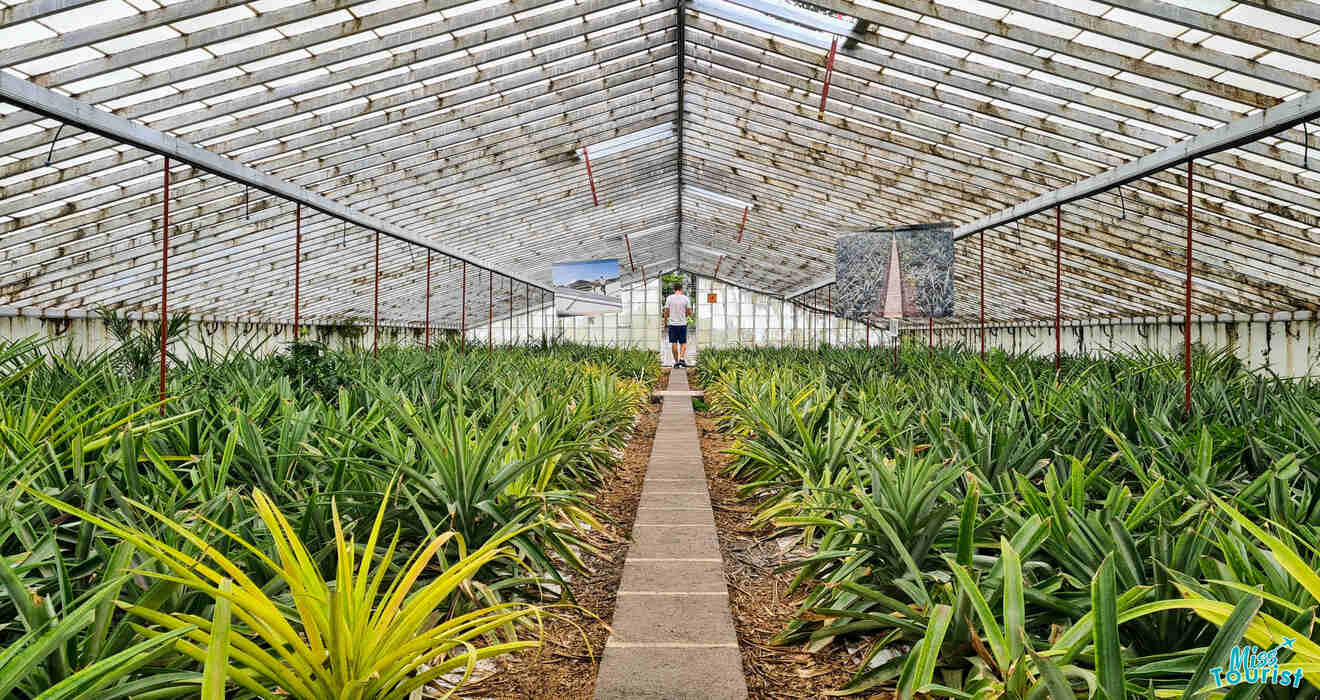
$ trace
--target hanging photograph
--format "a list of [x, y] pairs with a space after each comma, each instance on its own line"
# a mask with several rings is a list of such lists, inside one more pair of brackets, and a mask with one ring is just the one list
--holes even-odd
[[556, 314], [562, 317], [595, 315], [619, 312], [622, 308], [620, 292], [620, 266], [617, 258], [560, 262], [552, 264], [552, 282], [555, 287], [556, 301]]
[[841, 236], [836, 243], [836, 278], [835, 305], [840, 316], [853, 320], [874, 322], [880, 319], [943, 317], [952, 316], [954, 301], [953, 270], [954, 252], [952, 223], [883, 228]]

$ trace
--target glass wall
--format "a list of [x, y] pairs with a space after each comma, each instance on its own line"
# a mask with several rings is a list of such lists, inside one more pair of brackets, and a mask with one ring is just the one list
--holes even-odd
[[887, 335], [878, 329], [867, 329], [863, 324], [835, 317], [821, 308], [813, 308], [703, 277], [698, 276], [694, 293], [698, 343], [702, 347], [722, 348], [727, 347], [772, 346], [818, 347], [823, 344], [856, 346], [888, 343]]
[[[689, 293], [694, 303], [695, 326], [689, 340], [699, 348], [773, 346], [818, 347], [823, 344], [842, 346], [884, 345], [890, 342], [886, 331], [830, 315], [822, 308], [813, 308], [703, 277], [697, 276]], [[663, 341], [661, 283], [658, 277], [624, 287], [620, 293], [622, 308], [620, 313], [557, 318], [551, 306], [534, 305], [530, 314], [520, 313], [496, 319], [493, 331], [493, 343], [540, 343], [543, 337], [566, 342], [640, 348], [659, 348]], [[468, 330], [469, 343], [487, 343], [490, 333], [483, 323]]]

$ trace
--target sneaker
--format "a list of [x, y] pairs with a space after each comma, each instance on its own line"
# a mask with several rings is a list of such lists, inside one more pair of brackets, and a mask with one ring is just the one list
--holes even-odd
[[682, 360], [680, 360], [675, 363], [674, 367], [679, 368], [686, 368], [686, 363]]

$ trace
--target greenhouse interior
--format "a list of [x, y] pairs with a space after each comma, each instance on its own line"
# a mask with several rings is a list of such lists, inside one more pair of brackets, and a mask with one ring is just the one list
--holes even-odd
[[1320, 699], [1320, 0], [0, 0], [0, 700], [746, 699], [1195, 700]]

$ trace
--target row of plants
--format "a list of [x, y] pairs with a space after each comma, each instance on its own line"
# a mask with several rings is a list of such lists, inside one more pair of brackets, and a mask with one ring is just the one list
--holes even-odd
[[992, 352], [983, 363], [974, 352], [911, 345], [899, 354], [858, 349], [704, 351], [698, 373], [712, 410], [735, 439], [730, 471], [759, 504], [759, 521], [799, 540], [798, 554], [785, 564], [802, 607], [775, 641], [817, 650], [837, 639], [867, 642], [868, 653], [842, 694], [892, 686], [903, 699], [919, 693], [953, 698], [1315, 697], [1320, 677], [1320, 649], [1313, 624], [1320, 595], [1320, 385], [1251, 372], [1229, 354], [1197, 351], [1193, 364], [1193, 412], [1184, 416], [1182, 360], [1144, 352], [1064, 359], [1057, 375], [1051, 360]]
[[379, 357], [302, 342], [267, 357], [238, 346], [172, 354], [165, 401], [160, 401], [142, 340], [93, 354], [27, 340], [0, 343], [0, 698], [404, 698], [458, 690], [481, 659], [536, 645], [537, 622], [574, 598], [565, 575], [580, 567], [600, 524], [587, 496], [615, 464], [660, 370], [653, 353], [570, 346], [466, 350], [442, 342], [431, 349], [380, 348]]

